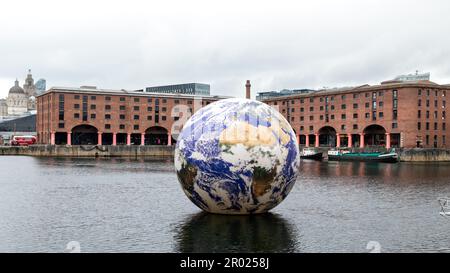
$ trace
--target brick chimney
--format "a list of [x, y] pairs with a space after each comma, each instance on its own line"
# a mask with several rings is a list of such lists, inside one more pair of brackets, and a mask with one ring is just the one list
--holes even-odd
[[250, 80], [247, 80], [246, 83], [245, 88], [246, 86], [246, 99], [251, 99], [251, 94], [250, 89], [251, 87]]

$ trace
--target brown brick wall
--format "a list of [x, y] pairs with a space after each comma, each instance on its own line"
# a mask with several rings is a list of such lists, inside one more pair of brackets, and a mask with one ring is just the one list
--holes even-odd
[[[380, 125], [389, 133], [400, 137], [402, 147], [412, 148], [417, 146], [417, 141], [421, 140], [421, 147], [433, 148], [436, 135], [436, 146], [440, 148], [450, 148], [450, 135], [447, 129], [447, 96], [450, 92], [449, 87], [427, 83], [419, 84], [401, 84], [372, 86], [337, 92], [331, 91], [319, 92], [265, 100], [267, 104], [277, 107], [290, 123], [299, 136], [319, 134], [319, 130], [327, 125], [334, 128], [338, 134], [344, 137], [350, 134], [359, 136], [369, 125]], [[68, 133], [76, 126], [84, 124], [93, 126], [103, 133], [114, 133], [143, 134], [149, 127], [160, 126], [170, 132], [175, 120], [171, 115], [172, 110], [175, 105], [184, 105], [195, 111], [203, 106], [220, 98], [210, 97], [204, 98], [198, 102], [191, 97], [168, 97], [151, 94], [104, 94], [94, 91], [89, 93], [73, 91], [73, 92], [53, 90], [42, 95], [37, 98], [37, 130], [39, 143], [49, 144], [51, 140], [51, 133]], [[88, 96], [87, 109], [88, 117], [87, 121], [82, 121], [82, 96]], [[59, 122], [59, 97], [62, 93], [64, 97], [64, 120]], [[397, 89], [397, 120], [393, 116], [393, 91]], [[159, 123], [155, 122], [156, 99], [159, 99]], [[376, 101], [376, 120], [373, 120], [373, 101]], [[111, 119], [105, 119], [105, 114], [111, 114]], [[59, 123], [64, 123], [64, 128], [59, 128]], [[79, 109], [75, 109], [74, 104], [79, 104]], [[110, 105], [111, 109], [106, 109], [104, 105]], [[105, 128], [105, 124], [109, 124], [111, 129]], [[79, 118], [74, 117], [75, 112], [79, 114]], [[138, 115], [139, 119], [135, 120], [133, 115]], [[125, 126], [124, 130], [119, 128], [121, 124]], [[119, 106], [124, 106], [126, 110], [121, 110]], [[125, 119], [120, 119], [120, 115], [125, 115]], [[138, 125], [139, 129], [134, 129], [134, 125]], [[91, 109], [91, 105], [95, 105], [95, 109]], [[417, 117], [420, 109], [421, 117]], [[91, 114], [95, 114], [95, 118], [91, 118]], [[421, 125], [420, 131], [418, 127], [419, 121]], [[329, 121], [325, 120], [328, 113]], [[120, 101], [121, 96], [126, 101]], [[329, 112], [325, 111], [327, 104]], [[435, 131], [435, 122], [438, 127]], [[376, 98], [372, 99], [375, 92]], [[105, 98], [110, 97], [110, 102]], [[149, 121], [148, 116], [153, 117]], [[311, 141], [310, 146], [315, 144]], [[136, 105], [139, 109], [135, 110]]]
[[[148, 95], [144, 93], [142, 95], [124, 94], [103, 94], [94, 91], [90, 93], [80, 92], [75, 91], [71, 92], [54, 90], [43, 95], [37, 98], [37, 124], [38, 142], [42, 144], [51, 144], [51, 133], [68, 133], [75, 127], [79, 125], [90, 125], [96, 127], [99, 133], [117, 133], [140, 134], [145, 133], [147, 129], [155, 126], [162, 127], [171, 133], [172, 124], [176, 121], [172, 114], [172, 110], [175, 105], [184, 105], [189, 108], [194, 112], [203, 106], [219, 99], [212, 97], [203, 98], [169, 97], [154, 95]], [[64, 96], [64, 119], [59, 121], [59, 106], [60, 96]], [[87, 96], [87, 120], [83, 122], [83, 96]], [[155, 122], [155, 115], [156, 103], [159, 99], [159, 121]], [[183, 114], [174, 114], [182, 119]], [[110, 129], [105, 127], [106, 124], [110, 125]], [[64, 128], [60, 128], [59, 124], [63, 124]], [[119, 125], [125, 125], [122, 130]], [[121, 115], [124, 115], [124, 119], [121, 119]], [[136, 124], [139, 128], [134, 128]], [[106, 118], [107, 113], [110, 117]], [[105, 108], [108, 105], [110, 109]], [[78, 104], [78, 108], [74, 106]], [[137, 115], [137, 119], [133, 118]], [[79, 115], [77, 118], [75, 114]], [[93, 113], [95, 117], [91, 116]]]
[[[326, 126], [332, 126], [338, 134], [345, 136], [349, 134], [361, 134], [366, 127], [374, 124], [382, 126], [388, 133], [401, 135], [402, 147], [417, 147], [417, 139], [423, 139], [422, 146], [430, 148], [434, 147], [434, 136], [437, 136], [437, 147], [450, 148], [450, 143], [448, 130], [442, 128], [444, 123], [447, 128], [446, 119], [441, 117], [448, 106], [443, 107], [449, 93], [449, 89], [435, 84], [417, 85], [406, 84], [392, 87], [378, 86], [361, 88], [344, 92], [321, 92], [264, 100], [268, 104], [278, 108], [281, 113], [286, 117], [298, 135], [311, 135], [318, 134], [320, 129]], [[397, 120], [393, 120], [393, 93], [396, 89], [398, 93]], [[328, 96], [328, 108], [329, 121], [326, 122], [325, 100]], [[373, 114], [372, 104], [376, 100], [376, 120], [372, 119]], [[422, 99], [422, 107], [418, 106], [418, 99]], [[419, 108], [421, 112], [421, 118], [417, 118]], [[429, 118], [426, 118], [426, 111], [430, 111]], [[418, 122], [421, 122], [421, 130], [418, 130]], [[426, 129], [426, 122], [429, 122], [429, 130]], [[430, 137], [427, 145], [426, 141], [426, 135]], [[373, 93], [376, 93], [376, 99], [372, 99]], [[437, 130], [434, 130], [434, 123], [437, 123]], [[426, 104], [426, 100], [430, 100], [428, 108]], [[393, 123], [397, 124], [397, 128], [393, 128]], [[355, 110], [353, 104], [358, 105]], [[357, 118], [354, 118], [353, 114], [357, 114]], [[314, 111], [309, 111], [312, 106]], [[437, 110], [437, 118], [434, 116]], [[345, 119], [341, 118], [345, 113]], [[379, 116], [382, 111], [383, 117]], [[437, 100], [437, 107], [434, 106]], [[368, 102], [369, 107], [365, 108]], [[345, 109], [341, 106], [345, 104]], [[313, 120], [309, 120], [312, 115]], [[345, 124], [345, 129], [341, 126]], [[312, 131], [309, 126], [313, 126]], [[355, 130], [354, 125], [358, 126]], [[421, 95], [418, 94], [421, 89]]]

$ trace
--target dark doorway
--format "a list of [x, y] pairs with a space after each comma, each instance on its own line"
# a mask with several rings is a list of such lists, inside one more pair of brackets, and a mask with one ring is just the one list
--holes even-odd
[[116, 144], [119, 145], [126, 145], [127, 143], [127, 134], [125, 133], [117, 133], [116, 136]]
[[352, 147], [359, 147], [360, 145], [360, 135], [358, 134], [352, 134]]
[[330, 147], [336, 147], [336, 131], [333, 127], [327, 126], [322, 128], [319, 131], [319, 146]]
[[147, 129], [145, 133], [145, 145], [167, 145], [168, 143], [168, 132], [165, 128], [157, 126], [155, 126]]
[[299, 145], [301, 145], [305, 146], [306, 144], [306, 136], [304, 135], [300, 135], [299, 138]]
[[55, 144], [58, 145], [66, 145], [67, 143], [67, 133], [63, 132], [56, 132], [55, 135]]
[[315, 145], [315, 135], [308, 135], [309, 141], [309, 146], [312, 147], [310, 146], [314, 147]]
[[141, 143], [141, 134], [131, 134], [131, 145], [140, 145]]
[[391, 147], [398, 148], [400, 147], [400, 134], [391, 134]]
[[341, 135], [340, 138], [340, 146], [343, 147], [348, 147], [348, 143], [349, 139], [347, 135]]
[[383, 126], [377, 125], [370, 125], [364, 129], [364, 134], [365, 134], [364, 138], [364, 142], [365, 146], [385, 146], [386, 142], [386, 131]]
[[72, 145], [96, 145], [98, 140], [98, 131], [96, 127], [89, 125], [81, 125], [74, 127], [72, 130]]
[[113, 134], [111, 133], [103, 133], [102, 136], [102, 145], [112, 145], [113, 141]]

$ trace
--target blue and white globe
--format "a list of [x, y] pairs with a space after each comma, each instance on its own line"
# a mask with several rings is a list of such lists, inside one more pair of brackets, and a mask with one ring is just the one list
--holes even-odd
[[288, 195], [295, 183], [299, 170], [299, 150], [295, 133], [287, 121], [278, 111], [263, 103], [252, 100], [234, 98], [217, 101], [197, 111], [185, 124], [177, 140], [174, 162], [178, 178], [183, 190], [189, 199], [200, 208], [211, 213], [226, 214], [249, 214], [264, 213], [278, 205]]

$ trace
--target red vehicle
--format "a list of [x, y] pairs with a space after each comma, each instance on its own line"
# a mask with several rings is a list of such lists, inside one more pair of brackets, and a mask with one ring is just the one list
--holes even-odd
[[26, 146], [35, 144], [37, 142], [37, 138], [34, 136], [14, 136], [10, 143], [11, 143], [11, 146]]

